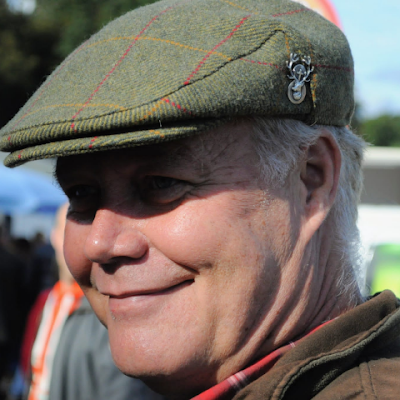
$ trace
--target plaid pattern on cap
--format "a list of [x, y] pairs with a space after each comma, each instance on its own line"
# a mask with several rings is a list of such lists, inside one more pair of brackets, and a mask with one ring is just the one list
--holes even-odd
[[[60, 65], [20, 111], [0, 132], [0, 149], [11, 153], [5, 160], [6, 166], [14, 166], [30, 160], [51, 157], [56, 157], [156, 143], [196, 134], [217, 127], [233, 118], [250, 115], [294, 118], [310, 124], [348, 125], [353, 109], [353, 62], [346, 38], [338, 28], [316, 13], [297, 3], [287, 0], [182, 0], [165, 0], [130, 12], [112, 22], [78, 48]], [[287, 92], [290, 81], [286, 64], [293, 52], [301, 57], [310, 56], [314, 70], [307, 85], [306, 99], [300, 104], [294, 104], [288, 99]]]

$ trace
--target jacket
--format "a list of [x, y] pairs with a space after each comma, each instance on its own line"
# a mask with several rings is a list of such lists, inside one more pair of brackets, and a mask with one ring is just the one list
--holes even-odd
[[349, 311], [302, 340], [278, 361], [272, 369], [235, 395], [234, 400], [258, 400], [262, 399], [285, 400], [388, 400], [400, 400], [400, 303], [391, 291], [384, 291], [361, 305]]

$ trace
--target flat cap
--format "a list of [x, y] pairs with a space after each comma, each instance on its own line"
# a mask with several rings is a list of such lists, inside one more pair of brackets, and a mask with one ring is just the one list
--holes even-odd
[[287, 0], [165, 0], [132, 11], [110, 23], [75, 50], [48, 78], [16, 116], [0, 132], [0, 149], [11, 153], [5, 159], [5, 166], [15, 166], [30, 160], [52, 157], [57, 157], [150, 144], [184, 137], [209, 130], [235, 118], [252, 115], [301, 120], [310, 125], [315, 124], [343, 126], [349, 123], [354, 108], [353, 89], [354, 78], [353, 62], [348, 42], [339, 28], [316, 13], [298, 3]]

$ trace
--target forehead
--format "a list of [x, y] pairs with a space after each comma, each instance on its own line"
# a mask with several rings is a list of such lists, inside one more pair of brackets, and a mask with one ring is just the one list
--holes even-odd
[[127, 165], [139, 167], [159, 166], [166, 168], [174, 167], [178, 168], [207, 169], [207, 166], [218, 165], [227, 161], [233, 164], [254, 152], [249, 132], [249, 127], [247, 123], [231, 123], [215, 130], [190, 137], [157, 144], [124, 149], [90, 153], [74, 156], [62, 157], [57, 160], [56, 175], [58, 179], [72, 172], [80, 172], [88, 169], [93, 170], [116, 167]]
[[76, 170], [83, 168], [89, 168], [91, 169], [98, 168], [104, 164], [110, 167], [128, 163], [139, 165], [151, 163], [161, 163], [166, 164], [177, 163], [181, 163], [197, 154], [190, 142], [185, 142], [177, 141], [174, 143], [166, 143], [158, 145], [142, 146], [123, 149], [102, 151], [67, 157], [62, 157], [57, 160], [56, 174], [58, 175], [64, 172]]

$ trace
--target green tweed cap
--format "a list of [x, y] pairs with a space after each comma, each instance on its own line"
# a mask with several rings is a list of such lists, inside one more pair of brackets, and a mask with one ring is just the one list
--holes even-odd
[[30, 160], [71, 155], [151, 144], [188, 136], [209, 130], [235, 118], [252, 115], [298, 119], [310, 125], [317, 124], [343, 126], [349, 123], [354, 108], [353, 91], [353, 61], [347, 40], [339, 29], [321, 16], [296, 2], [283, 0], [164, 0], [128, 13], [110, 23], [75, 50], [48, 78], [16, 116], [0, 132], [0, 149], [11, 153], [5, 159], [5, 165], [12, 167]]

